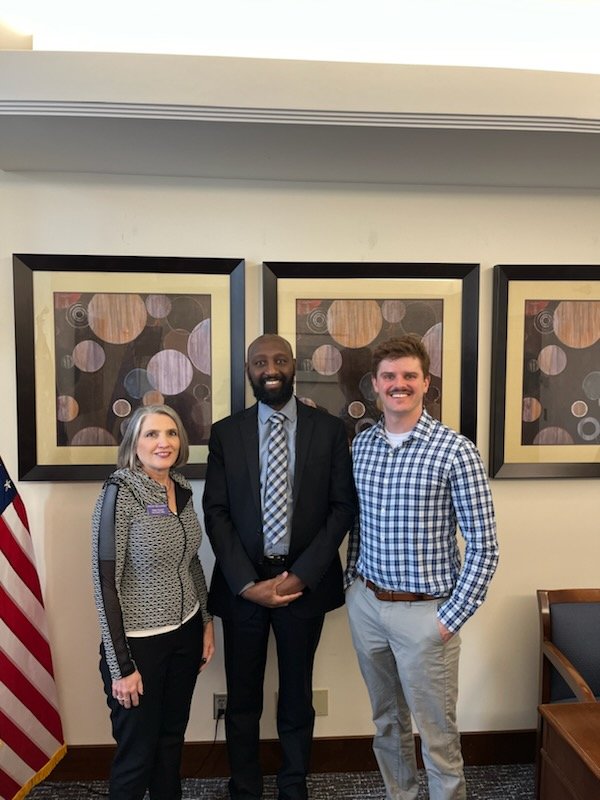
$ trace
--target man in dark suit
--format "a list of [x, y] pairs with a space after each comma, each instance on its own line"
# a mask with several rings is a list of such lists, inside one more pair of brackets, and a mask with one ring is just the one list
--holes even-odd
[[[259, 759], [259, 725], [263, 703], [263, 687], [269, 630], [273, 628], [278, 656], [279, 686], [277, 725], [283, 758], [277, 778], [279, 800], [307, 800], [306, 783], [314, 723], [312, 700], [312, 675], [314, 659], [326, 612], [344, 604], [342, 572], [338, 549], [355, 516], [356, 506], [349, 450], [343, 423], [335, 417], [297, 401], [293, 393], [295, 362], [289, 342], [277, 335], [263, 335], [249, 345], [246, 370], [258, 404], [212, 425], [204, 500], [206, 527], [216, 558], [209, 596], [209, 609], [223, 620], [225, 666], [227, 679], [226, 735], [231, 774], [229, 786], [231, 800], [258, 800], [262, 795], [263, 782]], [[273, 535], [273, 488], [278, 480], [272, 454], [276, 425], [283, 434], [282, 528]]]

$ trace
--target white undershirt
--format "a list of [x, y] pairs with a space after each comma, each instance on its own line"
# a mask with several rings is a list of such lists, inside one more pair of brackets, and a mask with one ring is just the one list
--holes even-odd
[[406, 432], [398, 433], [393, 433], [387, 430], [387, 427], [385, 430], [386, 437], [394, 450], [401, 445], [410, 435], [412, 433], [412, 429]]

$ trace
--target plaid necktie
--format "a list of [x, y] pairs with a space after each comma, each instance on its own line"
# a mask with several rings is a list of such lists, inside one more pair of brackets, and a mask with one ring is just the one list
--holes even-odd
[[274, 412], [269, 419], [271, 427], [268, 444], [266, 486], [263, 516], [264, 550], [268, 554], [273, 546], [285, 535], [287, 526], [287, 446], [286, 435], [283, 425], [285, 417], [281, 412]]

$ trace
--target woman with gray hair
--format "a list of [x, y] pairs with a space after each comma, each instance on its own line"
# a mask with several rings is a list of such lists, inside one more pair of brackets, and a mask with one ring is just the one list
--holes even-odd
[[96, 605], [101, 627], [100, 667], [117, 747], [111, 770], [109, 789], [110, 800], [142, 800], [147, 789], [152, 800], [179, 800], [181, 796], [180, 761], [192, 696], [198, 674], [212, 658], [214, 651], [213, 621], [207, 610], [207, 587], [198, 554], [201, 539], [201, 528], [192, 504], [191, 484], [175, 469], [188, 461], [188, 440], [179, 415], [165, 404], [139, 407], [131, 417], [118, 452], [117, 470], [106, 481], [93, 513], [93, 575]]

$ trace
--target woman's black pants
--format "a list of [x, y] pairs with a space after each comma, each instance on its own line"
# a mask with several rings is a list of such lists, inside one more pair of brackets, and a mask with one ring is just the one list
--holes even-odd
[[199, 611], [192, 619], [175, 631], [148, 637], [130, 637], [128, 641], [132, 656], [142, 677], [144, 692], [138, 707], [124, 708], [112, 696], [112, 683], [102, 645], [100, 649], [100, 667], [111, 718], [113, 736], [117, 744], [116, 753], [110, 771], [109, 800], [141, 800], [148, 788], [151, 800], [179, 800], [181, 796], [180, 766], [185, 731], [189, 716], [191, 701], [199, 669], [203, 646], [203, 617]]

